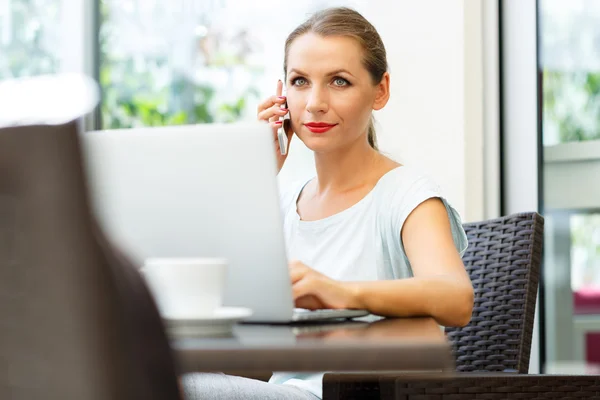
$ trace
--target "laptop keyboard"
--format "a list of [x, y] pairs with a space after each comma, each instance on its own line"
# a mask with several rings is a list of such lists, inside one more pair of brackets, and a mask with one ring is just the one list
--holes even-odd
[[350, 318], [358, 315], [355, 315], [356, 311], [352, 310], [328, 309], [311, 310], [307, 309], [299, 308], [294, 308], [294, 321], [315, 320], [333, 318]]
[[313, 313], [314, 314], [324, 314], [326, 315], [340, 311], [341, 310], [329, 309], [323, 309], [313, 310], [301, 308], [294, 308], [294, 313], [299, 314]]

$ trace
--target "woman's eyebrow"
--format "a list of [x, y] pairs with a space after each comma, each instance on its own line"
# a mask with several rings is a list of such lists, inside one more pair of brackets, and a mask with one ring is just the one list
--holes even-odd
[[[333, 76], [341, 73], [345, 73], [349, 75], [354, 77], [354, 75], [345, 69], [337, 69], [326, 74], [326, 76]], [[299, 75], [305, 76], [309, 75], [304, 72], [294, 68], [293, 67], [290, 71], [290, 75], [291, 73], [295, 73]]]
[[327, 76], [333, 76], [341, 73], [345, 73], [351, 76], [355, 76], [353, 74], [348, 71], [344, 69], [337, 69], [339, 70], [335, 70], [327, 74]]
[[299, 75], [308, 75], [302, 71], [292, 68], [290, 71], [290, 75], [291, 73], [295, 73]]

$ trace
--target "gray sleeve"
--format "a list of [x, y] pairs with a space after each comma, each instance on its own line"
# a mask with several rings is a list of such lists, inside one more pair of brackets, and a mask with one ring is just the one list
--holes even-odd
[[396, 236], [396, 240], [399, 246], [399, 249], [406, 258], [402, 242], [401, 233], [403, 225], [410, 214], [423, 202], [431, 198], [439, 198], [443, 203], [447, 211], [453, 238], [457, 250], [461, 255], [466, 251], [468, 244], [467, 237], [462, 225], [461, 217], [457, 211], [442, 195], [439, 186], [429, 178], [425, 176], [421, 176], [414, 180], [407, 188], [407, 189], [396, 195], [396, 199], [392, 203], [391, 210], [391, 218], [392, 230]]

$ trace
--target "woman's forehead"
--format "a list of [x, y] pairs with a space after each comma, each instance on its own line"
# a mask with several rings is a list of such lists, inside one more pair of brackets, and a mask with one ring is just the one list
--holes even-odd
[[353, 74], [365, 69], [362, 62], [363, 58], [363, 51], [359, 43], [354, 38], [343, 36], [333, 36], [323, 37], [312, 33], [308, 33], [296, 38], [289, 47], [287, 61], [287, 66], [288, 72], [294, 69], [302, 71], [306, 73], [327, 73], [333, 70], [345, 69]]

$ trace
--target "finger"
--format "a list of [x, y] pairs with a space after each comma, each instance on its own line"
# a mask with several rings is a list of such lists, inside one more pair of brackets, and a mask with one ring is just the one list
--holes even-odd
[[296, 299], [309, 295], [315, 295], [318, 290], [315, 286], [315, 281], [311, 279], [301, 279], [293, 284], [292, 287], [293, 298]]
[[295, 307], [302, 308], [310, 310], [316, 310], [325, 308], [325, 305], [315, 296], [311, 295], [307, 295], [307, 296], [302, 297], [295, 300]]
[[258, 118], [259, 120], [270, 121], [271, 118], [277, 118], [277, 119], [284, 116], [288, 113], [288, 109], [281, 109], [278, 105], [274, 105], [258, 113]]
[[297, 268], [301, 268], [306, 266], [299, 260], [298, 260], [295, 259], [288, 262], [288, 268], [290, 269]]
[[273, 129], [277, 129], [281, 127], [283, 121], [271, 121], [273, 122], [269, 122], [269, 124]]
[[285, 97], [276, 95], [272, 95], [274, 96], [270, 96], [258, 105], [257, 110], [257, 114], [259, 114], [264, 111], [276, 105], [278, 108], [286, 101]]
[[272, 115], [266, 119], [269, 122], [274, 122], [279, 121], [283, 122], [283, 119], [282, 119], [288, 111], [284, 110], [274, 110], [276, 111], [272, 111]]
[[312, 269], [304, 264], [300, 261], [296, 260], [293, 260], [288, 263], [288, 269], [291, 271], [299, 271], [305, 274], [312, 270]]
[[281, 95], [282, 97], [283, 83], [281, 80], [278, 80], [277, 85], [276, 92], [276, 96], [280, 97]]
[[290, 277], [292, 284], [294, 284], [301, 280], [306, 274], [305, 270], [301, 268], [297, 268], [293, 267], [295, 268], [290, 268]]
[[273, 106], [274, 109], [276, 107], [278, 108], [274, 110], [273, 113], [274, 115], [268, 120], [271, 121], [276, 121], [281, 119], [286, 116], [285, 115], [289, 113], [289, 110], [286, 108], [281, 108], [277, 107], [278, 106]]

